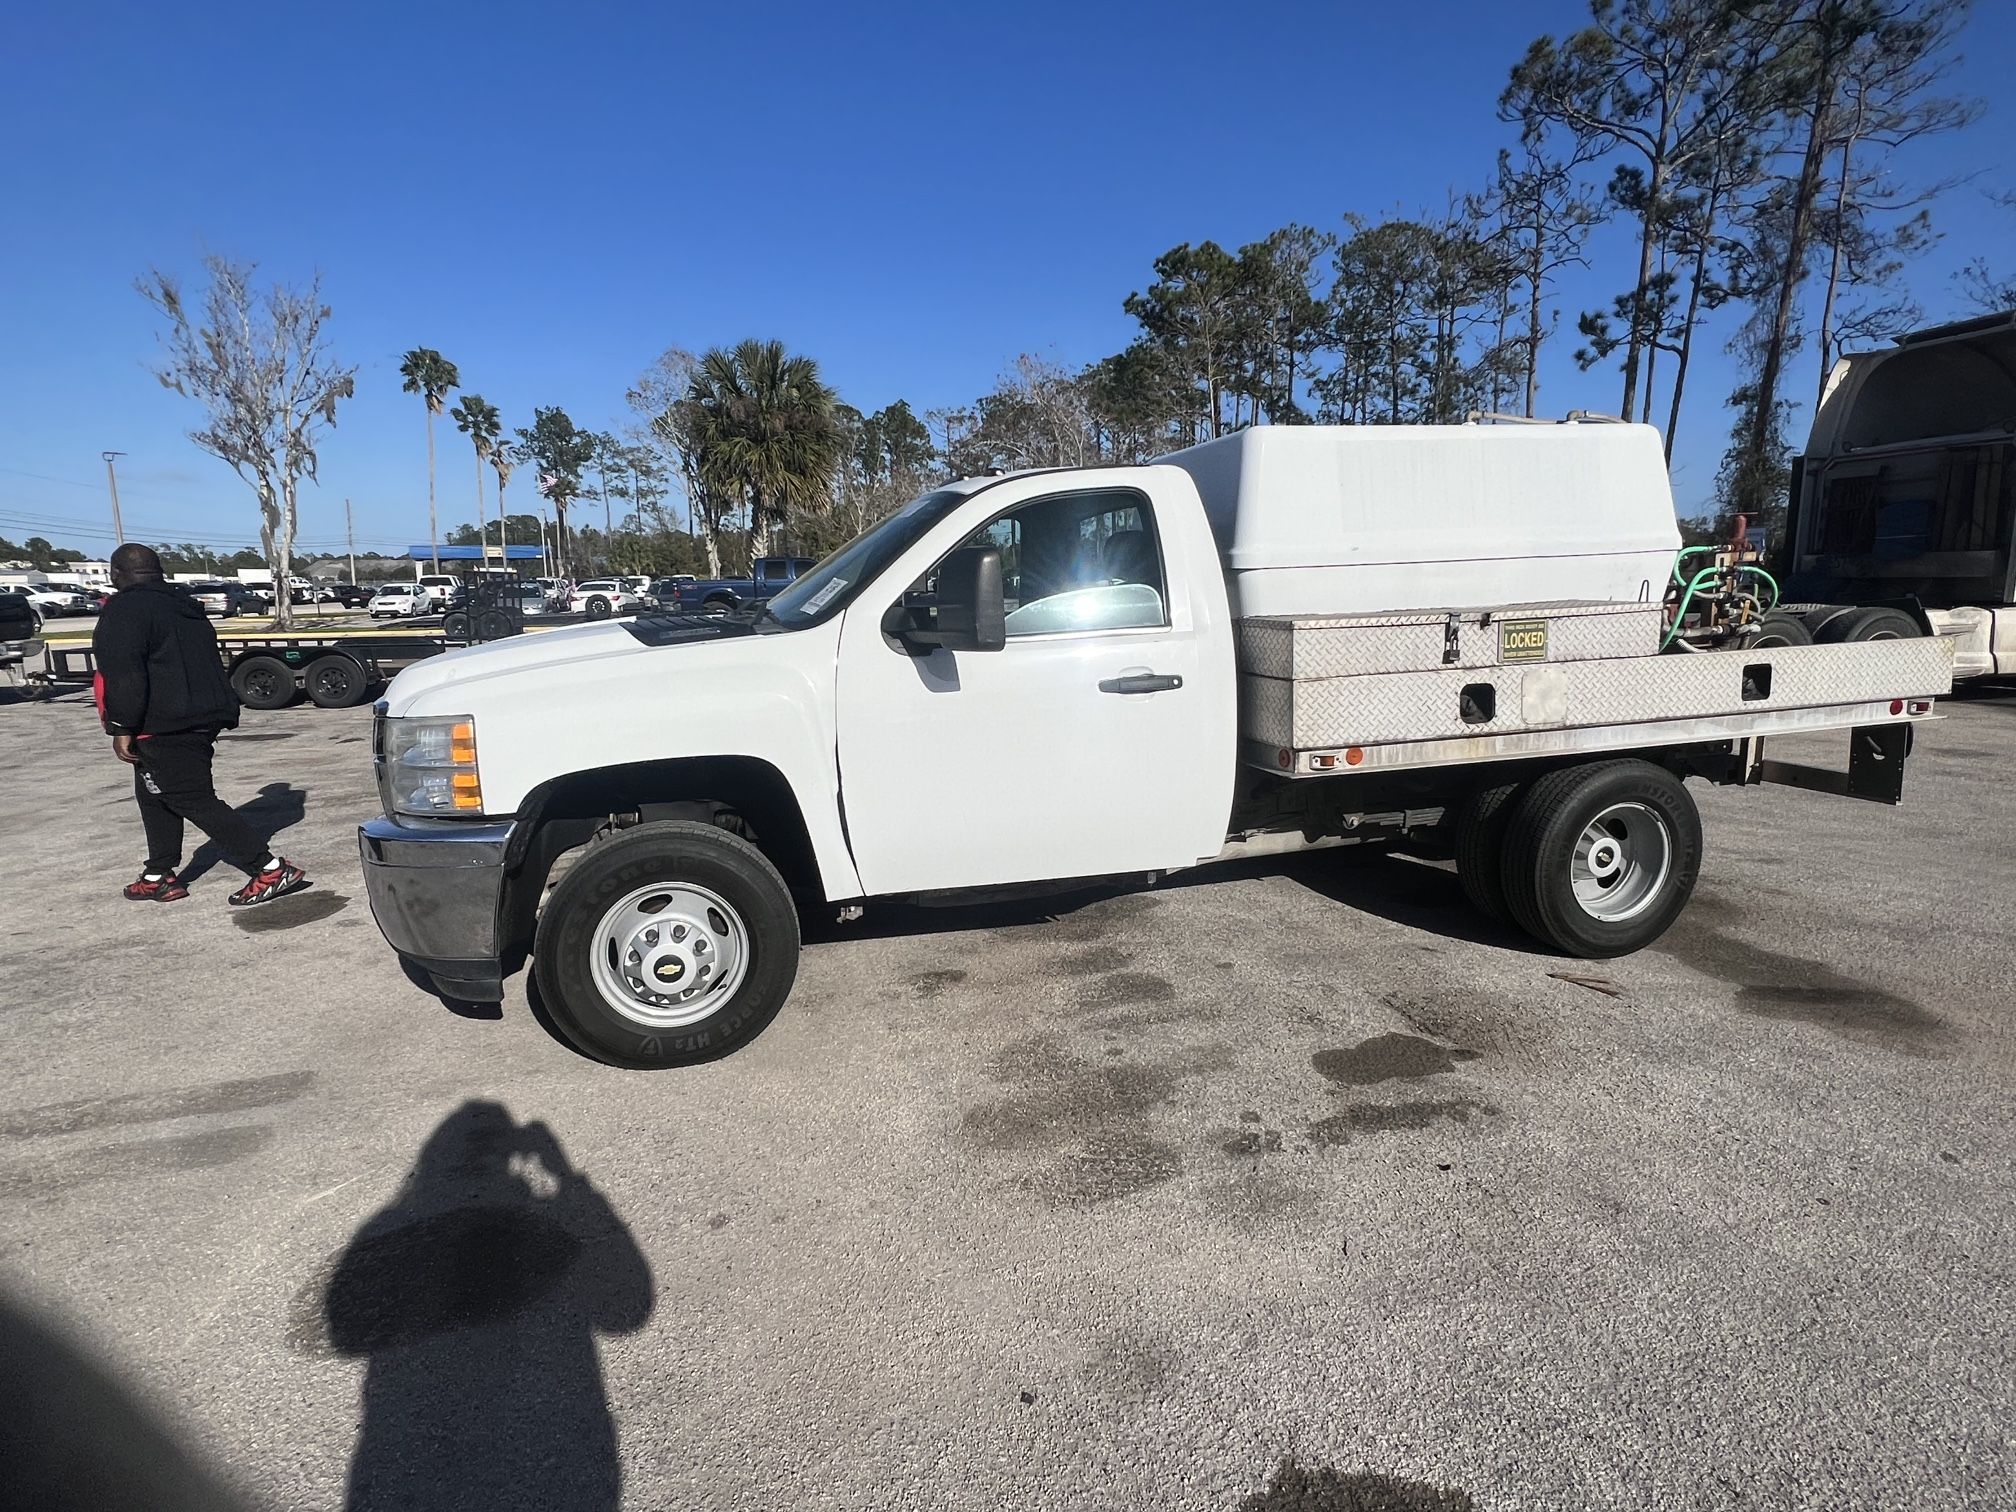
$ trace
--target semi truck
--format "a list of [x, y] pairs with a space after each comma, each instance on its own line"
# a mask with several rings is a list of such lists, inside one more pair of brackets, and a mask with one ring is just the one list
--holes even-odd
[[[1208, 862], [1374, 843], [1453, 861], [1476, 905], [1571, 957], [1616, 957], [1656, 941], [1689, 901], [1704, 839], [1687, 783], [1780, 784], [1896, 803], [1913, 730], [1951, 686], [1952, 643], [1944, 637], [1833, 645], [1766, 644], [1722, 626], [1689, 632], [1667, 599], [1680, 541], [1657, 433], [1640, 425], [1251, 428], [1145, 465], [1040, 470], [956, 481], [924, 494], [742, 614], [662, 614], [514, 639], [431, 658], [402, 671], [375, 710], [371, 753], [383, 812], [358, 832], [372, 910], [389, 944], [448, 997], [492, 1003], [529, 960], [551, 1023], [583, 1053], [631, 1069], [687, 1065], [746, 1045], [782, 1008], [799, 968], [800, 910], [837, 908], [845, 919], [881, 899], [954, 900], [1120, 879], [1141, 886]], [[1814, 767], [1765, 757], [1767, 737], [1818, 729], [1848, 734], [1846, 766]]]
[[1844, 355], [1830, 375], [1792, 483], [1784, 598], [1813, 639], [1826, 644], [1936, 634], [1954, 643], [1956, 677], [2016, 677], [2016, 383], [2016, 312], [2005, 312], [1914, 331], [1889, 347]]

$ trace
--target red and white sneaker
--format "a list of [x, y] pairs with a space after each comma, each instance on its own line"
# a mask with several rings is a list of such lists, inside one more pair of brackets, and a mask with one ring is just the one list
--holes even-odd
[[190, 896], [188, 890], [174, 872], [154, 875], [144, 872], [122, 890], [127, 900], [167, 902], [176, 901]]
[[304, 870], [287, 862], [282, 858], [276, 858], [276, 864], [251, 878], [244, 887], [230, 895], [228, 902], [234, 906], [246, 906], [264, 903], [300, 890], [310, 885]]

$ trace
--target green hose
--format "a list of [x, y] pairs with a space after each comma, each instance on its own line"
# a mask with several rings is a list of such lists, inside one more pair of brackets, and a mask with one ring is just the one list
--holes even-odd
[[[1684, 617], [1694, 595], [1704, 580], [1717, 575], [1721, 569], [1711, 566], [1700, 570], [1689, 583], [1676, 611], [1672, 627], [1668, 632], [1659, 649], [1663, 653], [1677, 636], [1684, 621]], [[1709, 548], [1688, 548], [1693, 551]]]
[[1673, 567], [1673, 582], [1684, 584], [1685, 580], [1681, 574], [1681, 564], [1688, 555], [1717, 551], [1720, 547], [1709, 545], [1682, 547], [1676, 555]]

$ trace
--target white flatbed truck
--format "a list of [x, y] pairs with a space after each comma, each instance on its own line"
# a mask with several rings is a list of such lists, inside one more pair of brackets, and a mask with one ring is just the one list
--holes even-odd
[[[621, 1067], [654, 1068], [710, 1059], [747, 1043], [780, 1011], [799, 968], [799, 910], [898, 897], [946, 899], [1100, 879], [1153, 880], [1220, 859], [1370, 841], [1450, 857], [1476, 903], [1571, 956], [1614, 957], [1657, 940], [1690, 898], [1703, 840], [1687, 779], [1739, 785], [1771, 781], [1896, 803], [1913, 727], [1952, 686], [1948, 640], [1690, 650], [1661, 604], [1679, 543], [1657, 433], [1638, 426], [1256, 428], [1141, 466], [1039, 471], [959, 481], [916, 500], [839, 550], [760, 610], [724, 616], [647, 615], [430, 657], [399, 675], [378, 707], [372, 748], [384, 813], [359, 830], [373, 910], [389, 943], [448, 996], [491, 1002], [529, 957], [554, 1026], [584, 1052]], [[1816, 729], [1848, 733], [1848, 763], [1836, 772], [1766, 759], [1768, 736]]]

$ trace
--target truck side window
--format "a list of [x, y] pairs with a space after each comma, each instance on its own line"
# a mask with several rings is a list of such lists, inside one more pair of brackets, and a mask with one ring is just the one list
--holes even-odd
[[[991, 521], [960, 545], [993, 547], [1001, 552], [1009, 638], [1058, 633], [1153, 627], [1168, 624], [1162, 563], [1151, 508], [1144, 496], [1130, 490], [1105, 490], [1052, 496], [1031, 501]], [[927, 593], [935, 589], [935, 571], [916, 587]]]

